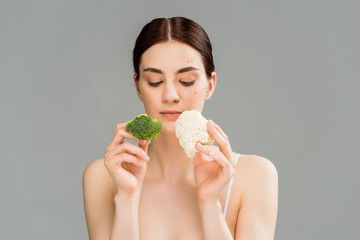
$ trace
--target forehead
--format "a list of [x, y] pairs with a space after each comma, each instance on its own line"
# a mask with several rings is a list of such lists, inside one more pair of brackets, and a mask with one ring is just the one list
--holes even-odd
[[186, 44], [173, 41], [169, 42], [159, 43], [152, 46], [144, 52], [141, 58], [140, 71], [147, 67], [151, 67], [161, 69], [165, 71], [175, 71], [179, 69], [184, 67], [191, 66], [198, 68], [202, 71], [204, 68], [201, 56], [199, 52], [190, 46]]

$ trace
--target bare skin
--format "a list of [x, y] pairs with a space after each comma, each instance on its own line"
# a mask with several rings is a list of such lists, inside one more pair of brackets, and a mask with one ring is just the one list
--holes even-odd
[[[179, 239], [239, 239], [243, 240], [252, 239], [266, 240], [274, 238], [277, 213], [278, 179], [276, 168], [268, 159], [254, 155], [240, 155], [239, 162], [235, 165], [236, 153], [232, 151], [229, 139], [217, 124], [212, 124], [210, 120], [207, 125], [209, 134], [213, 136], [219, 147], [214, 149], [196, 145], [198, 152], [192, 160], [186, 156], [175, 135], [175, 120], [166, 118], [161, 112], [170, 108], [183, 111], [193, 109], [202, 110], [205, 101], [209, 99], [215, 90], [216, 82], [216, 75], [214, 71], [209, 80], [206, 76], [201, 58], [198, 52], [187, 45], [175, 42], [165, 42], [151, 47], [144, 52], [140, 66], [141, 71], [139, 80], [134, 76], [138, 97], [143, 102], [146, 113], [161, 121], [163, 127], [156, 140], [143, 143], [137, 140], [138, 146], [126, 142], [126, 139], [135, 139], [125, 128], [125, 123], [117, 125], [112, 140], [105, 151], [105, 157], [94, 161], [86, 168], [83, 177], [84, 203], [88, 230], [90, 239]], [[228, 186], [232, 177], [234, 177], [226, 219], [222, 215]], [[195, 69], [178, 74], [179, 70], [190, 65]], [[184, 82], [194, 81], [194, 85], [188, 86]], [[158, 69], [153, 71], [147, 69]]]
[[[145, 178], [142, 189], [139, 207], [139, 218], [140, 236], [146, 236], [140, 239], [202, 239], [203, 233], [201, 225], [201, 215], [198, 208], [196, 190], [194, 182], [190, 183], [186, 183], [171, 184]], [[246, 209], [247, 201], [251, 200], [244, 197], [245, 188], [249, 191], [257, 186], [254, 182], [252, 185], [250, 179], [256, 179], [260, 182], [268, 181], [274, 173], [274, 169], [270, 161], [257, 155], [247, 155], [241, 154], [238, 161], [227, 212], [226, 221], [232, 236], [238, 239], [273, 239], [275, 229], [276, 213], [277, 209], [272, 209], [272, 214], [260, 213], [252, 212], [252, 208]], [[91, 192], [104, 192], [99, 202], [108, 203], [106, 207], [95, 206], [98, 211], [91, 217], [87, 215], [88, 223], [88, 227], [93, 239], [100, 239], [104, 236], [109, 237], [108, 232], [104, 231], [102, 236], [98, 223], [99, 219], [107, 219], [107, 225], [100, 228], [111, 229], [112, 219], [114, 214], [113, 199], [117, 189], [104, 165], [104, 158], [93, 161], [88, 167], [85, 174], [101, 177], [104, 180], [95, 184], [88, 180], [88, 188], [92, 188]], [[228, 184], [221, 194], [220, 201], [223, 213]], [[93, 212], [93, 204], [85, 205], [87, 212]], [[267, 208], [265, 202], [261, 208]], [[271, 202], [268, 205], [273, 205], [277, 203]], [[247, 228], [246, 224], [252, 226]], [[261, 188], [257, 190], [261, 193]], [[271, 185], [276, 183], [268, 183]], [[257, 220], [253, 218], [260, 218]]]

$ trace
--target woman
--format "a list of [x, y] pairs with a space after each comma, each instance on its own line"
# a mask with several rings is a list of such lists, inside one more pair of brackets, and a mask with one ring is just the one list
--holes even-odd
[[[278, 178], [276, 168], [268, 159], [254, 155], [243, 155], [233, 152], [228, 138], [218, 125], [209, 120], [207, 125], [209, 134], [213, 136], [219, 147], [211, 150], [207, 147], [200, 144], [195, 145], [198, 151], [193, 159], [188, 158], [175, 135], [175, 122], [180, 113], [186, 110], [196, 109], [201, 112], [205, 103], [214, 93], [216, 83], [211, 44], [205, 31], [194, 21], [180, 17], [156, 19], [145, 25], [137, 39], [133, 50], [134, 80], [138, 97], [143, 102], [146, 113], [162, 123], [162, 129], [155, 140], [140, 141], [135, 139], [125, 128], [125, 123], [117, 124], [112, 140], [105, 150], [105, 157], [94, 161], [86, 168], [83, 177], [84, 202], [87, 225], [90, 239], [154, 239], [158, 240], [165, 239], [217, 239], [239, 239], [243, 240], [254, 239], [265, 240], [274, 238], [277, 214]], [[136, 140], [137, 146], [125, 141], [126, 138]]]

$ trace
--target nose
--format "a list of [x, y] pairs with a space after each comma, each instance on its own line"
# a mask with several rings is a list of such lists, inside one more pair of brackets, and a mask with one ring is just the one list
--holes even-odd
[[176, 86], [173, 86], [175, 85], [171, 83], [167, 83], [164, 89], [163, 96], [163, 100], [164, 102], [173, 103], [179, 102], [180, 99], [179, 96]]

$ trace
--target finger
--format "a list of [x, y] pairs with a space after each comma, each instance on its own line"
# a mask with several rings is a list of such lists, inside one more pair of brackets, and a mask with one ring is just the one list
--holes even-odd
[[[235, 168], [236, 165], [234, 159], [232, 158], [229, 159], [225, 157], [225, 155], [221, 152], [220, 152], [218, 147], [212, 145], [208, 146], [205, 146], [200, 143], [199, 144], [201, 145], [195, 145], [197, 149], [198, 147], [201, 148], [201, 147], [205, 148], [204, 150], [208, 152], [208, 153], [213, 152], [217, 153], [217, 152], [224, 157], [227, 162], [231, 164], [231, 166]], [[207, 158], [209, 157], [205, 155]], [[209, 155], [211, 154], [207, 154]]]
[[115, 129], [113, 138], [112, 140], [106, 149], [106, 152], [109, 151], [114, 148], [123, 143], [124, 139], [125, 138], [132, 139], [139, 143], [145, 144], [145, 140], [139, 140], [134, 137], [126, 128], [126, 123], [121, 123], [116, 125], [116, 129]]
[[[216, 152], [217, 151], [221, 151], [218, 149], [220, 148], [213, 145], [205, 146], [208, 147], [206, 148]], [[233, 155], [232, 154], [230, 159], [229, 157], [228, 160], [235, 169], [236, 164], [235, 163], [235, 159]]]
[[207, 125], [209, 132], [217, 143], [218, 143], [220, 150], [226, 157], [227, 159], [231, 159], [231, 154], [232, 152], [230, 144], [228, 138], [224, 132], [211, 120], [209, 120], [207, 124]]
[[132, 155], [136, 156], [136, 157], [144, 160], [148, 162], [149, 158], [143, 149], [132, 144], [128, 142], [125, 142], [105, 154], [106, 159], [107, 158], [111, 158], [111, 157], [125, 152]]
[[233, 175], [235, 171], [234, 167], [229, 161], [220, 151], [216, 151], [208, 149], [208, 148], [200, 143], [197, 143], [196, 145], [196, 149], [200, 152], [208, 156], [213, 159], [223, 168], [224, 172], [230, 176], [232, 176]]
[[150, 145], [150, 139], [145, 140], [145, 143], [139, 143], [138, 147], [139, 145], [139, 149], [140, 148], [147, 154], [149, 143]]
[[229, 138], [227, 136], [219, 126], [218, 124], [217, 124], [211, 120], [210, 121], [214, 126], [226, 140], [227, 139]]
[[126, 127], [126, 123], [118, 123], [120, 124], [116, 124], [116, 125], [112, 141], [111, 142], [115, 144], [121, 144], [123, 140], [123, 137], [119, 134], [120, 130], [125, 128]]
[[[195, 148], [200, 152], [204, 154], [214, 160], [215, 160], [214, 156], [215, 157], [218, 155], [219, 151], [210, 150], [210, 149], [203, 145], [199, 142], [195, 144]], [[222, 163], [219, 164], [223, 167], [228, 167], [229, 165], [228, 161], [227, 163], [220, 162]]]
[[213, 159], [206, 155], [201, 153], [200, 151], [196, 151], [193, 158], [195, 165], [195, 167], [199, 166], [210, 161], [213, 161]]
[[126, 153], [122, 153], [115, 156], [108, 158], [105, 159], [105, 164], [108, 169], [116, 169], [121, 168], [121, 163], [126, 162], [132, 163], [135, 165], [139, 166], [143, 166], [143, 164], [142, 160], [130, 154]]

